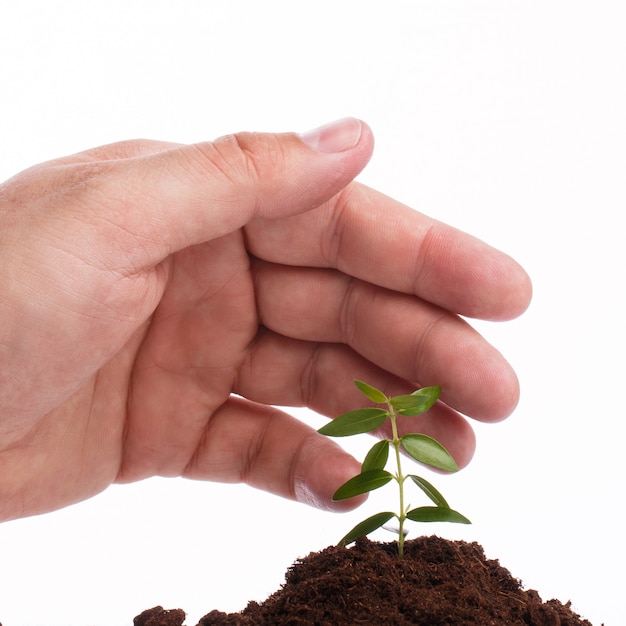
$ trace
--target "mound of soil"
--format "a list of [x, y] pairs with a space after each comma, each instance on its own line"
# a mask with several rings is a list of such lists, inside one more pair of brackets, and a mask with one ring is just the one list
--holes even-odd
[[[287, 570], [285, 585], [262, 603], [251, 602], [241, 612], [228, 614], [214, 610], [203, 617], [197, 626], [334, 626], [344, 624], [446, 626], [468, 625], [545, 626], [592, 626], [572, 611], [569, 602], [563, 604], [557, 600], [543, 602], [536, 591], [523, 589], [521, 583], [495, 560], [487, 560], [480, 544], [445, 540], [432, 535], [405, 542], [405, 556], [399, 559], [395, 543], [380, 544], [362, 538], [349, 548], [331, 547], [299, 560]], [[134, 619], [135, 626], [182, 626], [186, 615], [181, 609], [168, 610], [156, 607], [143, 612]]]

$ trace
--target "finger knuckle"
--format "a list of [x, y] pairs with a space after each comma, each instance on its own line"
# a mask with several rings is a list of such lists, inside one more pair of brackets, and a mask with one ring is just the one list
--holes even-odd
[[280, 143], [275, 136], [244, 132], [222, 137], [211, 143], [199, 145], [206, 166], [214, 175], [223, 176], [231, 183], [251, 188], [259, 188], [275, 177], [277, 168], [279, 168], [284, 156]]

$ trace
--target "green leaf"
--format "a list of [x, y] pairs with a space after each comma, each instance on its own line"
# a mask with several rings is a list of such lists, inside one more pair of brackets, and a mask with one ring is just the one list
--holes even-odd
[[417, 486], [421, 488], [424, 492], [437, 506], [449, 508], [449, 506], [445, 499], [442, 495], [436, 488], [423, 478], [415, 475], [410, 475], [410, 477]]
[[353, 435], [372, 431], [382, 425], [387, 418], [387, 411], [379, 408], [366, 408], [352, 411], [339, 416], [318, 430], [320, 434], [337, 437]]
[[371, 400], [375, 403], [386, 403], [388, 399], [384, 393], [378, 389], [362, 381], [358, 380], [354, 380], [354, 382], [357, 387], [367, 398]]
[[396, 515], [390, 512], [385, 512], [376, 514], [359, 523], [348, 533], [341, 539], [338, 545], [343, 546], [347, 545], [360, 537], [367, 535], [380, 527]]
[[447, 507], [430, 507], [421, 507], [410, 510], [406, 516], [410, 520], [418, 522], [451, 522], [456, 523], [471, 524], [470, 520], [461, 514]]
[[450, 472], [454, 472], [458, 471], [458, 467], [455, 461], [446, 449], [438, 442], [434, 439], [426, 435], [420, 434], [407, 434], [401, 438], [401, 445], [408, 454], [416, 460], [427, 465]]
[[337, 490], [333, 496], [333, 500], [344, 500], [379, 488], [388, 483], [393, 478], [392, 474], [384, 470], [376, 469], [359, 474], [346, 482]]
[[427, 411], [435, 404], [441, 393], [441, 388], [437, 385], [420, 389], [408, 395], [401, 395], [390, 398], [389, 402], [397, 409], [400, 414], [410, 416], [422, 414]]
[[383, 440], [376, 443], [367, 454], [362, 464], [361, 471], [362, 473], [368, 471], [376, 469], [384, 469], [388, 459], [389, 451], [389, 440]]

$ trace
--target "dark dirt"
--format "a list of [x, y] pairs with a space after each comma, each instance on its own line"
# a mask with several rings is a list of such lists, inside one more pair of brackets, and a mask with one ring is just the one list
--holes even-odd
[[[363, 538], [350, 548], [330, 547], [299, 560], [287, 570], [285, 585], [262, 603], [251, 602], [240, 613], [228, 614], [214, 610], [202, 618], [197, 626], [278, 626], [397, 625], [444, 626], [467, 625], [494, 626], [592, 626], [572, 611], [569, 602], [563, 604], [557, 600], [543, 602], [536, 591], [523, 589], [521, 583], [495, 560], [487, 560], [480, 544], [446, 540], [433, 536], [406, 541], [404, 558], [398, 558], [395, 543], [379, 544]], [[156, 606], [135, 617], [134, 626], [183, 626], [185, 616], [181, 609], [168, 611]]]

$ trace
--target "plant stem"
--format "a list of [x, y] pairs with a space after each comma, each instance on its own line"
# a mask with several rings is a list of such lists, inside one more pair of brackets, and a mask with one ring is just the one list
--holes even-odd
[[394, 447], [397, 469], [396, 478], [399, 488], [399, 503], [400, 511], [398, 517], [399, 526], [398, 547], [398, 553], [399, 557], [403, 557], [404, 540], [405, 536], [404, 531], [404, 522], [406, 518], [406, 513], [404, 501], [404, 476], [402, 472], [401, 460], [400, 441], [398, 434], [396, 420], [396, 413], [393, 406], [389, 403], [389, 417], [392, 429], [392, 443]]

